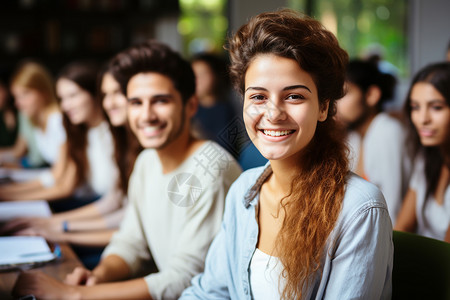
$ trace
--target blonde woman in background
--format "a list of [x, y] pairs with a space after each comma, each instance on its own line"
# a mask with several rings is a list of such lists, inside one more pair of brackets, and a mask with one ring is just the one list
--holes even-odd
[[7, 148], [0, 149], [0, 163], [19, 164], [22, 158], [22, 166], [27, 167], [35, 167], [45, 165], [53, 165], [58, 158], [62, 146], [66, 140], [66, 136], [62, 122], [62, 115], [58, 107], [57, 100], [55, 94], [53, 78], [48, 70], [42, 65], [38, 63], [30, 61], [25, 61], [19, 65], [13, 74], [10, 81], [10, 89], [15, 100], [15, 104], [19, 112], [19, 135], [14, 145]]
[[[116, 182], [118, 172], [113, 155], [113, 141], [110, 130], [102, 111], [101, 102], [97, 96], [97, 77], [99, 70], [98, 65], [88, 62], [73, 62], [63, 69], [57, 79], [56, 88], [63, 114], [63, 123], [68, 138], [62, 149], [57, 162], [51, 170], [51, 176], [21, 183], [16, 183], [0, 186], [0, 200], [23, 200], [44, 199], [50, 201], [54, 212], [58, 212], [76, 208], [89, 203], [106, 194]], [[69, 201], [55, 201], [65, 198]]]

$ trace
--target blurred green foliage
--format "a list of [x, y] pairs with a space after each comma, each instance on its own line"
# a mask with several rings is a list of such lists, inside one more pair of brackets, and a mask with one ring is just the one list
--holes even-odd
[[180, 0], [180, 6], [181, 14], [178, 26], [178, 30], [182, 37], [183, 41], [183, 52], [185, 56], [189, 57], [198, 52], [210, 52], [219, 53], [223, 52], [223, 46], [225, 42], [228, 25], [228, 21], [226, 15], [226, 10], [227, 0]]
[[321, 22], [330, 30], [335, 33], [342, 47], [348, 51], [350, 58], [365, 58], [369, 52], [379, 52], [383, 60], [391, 65], [397, 72], [399, 76], [403, 77], [408, 76], [409, 72], [408, 59], [407, 22], [408, 4], [408, 0], [295, 0], [288, 0], [288, 6], [294, 9], [305, 12]]
[[[407, 22], [408, 0], [287, 0], [287, 6], [310, 15], [321, 22], [336, 35], [341, 45], [349, 54], [350, 58], [364, 58], [370, 53], [379, 53], [384, 61], [401, 77], [407, 77], [409, 73], [407, 43]], [[209, 52], [222, 53], [226, 37], [228, 25], [226, 9], [227, 9], [227, 0], [179, 0], [181, 15], [178, 25], [178, 30], [183, 40], [183, 54], [188, 57], [198, 52], [205, 51]]]

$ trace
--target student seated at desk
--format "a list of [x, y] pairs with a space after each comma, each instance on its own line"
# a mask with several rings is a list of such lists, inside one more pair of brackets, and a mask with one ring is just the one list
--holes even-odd
[[[19, 126], [19, 134], [13, 146], [0, 149], [0, 163], [21, 165], [25, 167], [37, 167], [45, 165], [54, 165], [57, 160], [63, 144], [67, 140], [62, 121], [62, 115], [57, 103], [54, 87], [53, 79], [50, 73], [43, 65], [30, 61], [25, 61], [20, 64], [12, 75], [10, 84], [12, 93], [19, 112], [18, 120]], [[49, 173], [45, 176], [51, 176]]]
[[[110, 190], [117, 180], [118, 172], [113, 156], [113, 141], [109, 127], [104, 118], [101, 107], [101, 102], [96, 97], [96, 82], [98, 71], [97, 65], [86, 62], [75, 62], [63, 68], [57, 80], [56, 88], [63, 114], [63, 122], [67, 135], [67, 139], [61, 150], [57, 161], [52, 168], [51, 174], [37, 180], [20, 183], [14, 183], [0, 186], [0, 200], [26, 200], [43, 199], [51, 201], [51, 205], [55, 212], [75, 208], [86, 204], [104, 195]], [[67, 197], [69, 201], [53, 201]]]
[[116, 185], [102, 198], [92, 203], [79, 208], [55, 214], [50, 218], [22, 218], [11, 221], [1, 228], [4, 232], [11, 232], [17, 235], [40, 235], [52, 242], [67, 242], [74, 245], [103, 247], [108, 244], [112, 235], [119, 225], [124, 213], [129, 177], [136, 158], [141, 149], [135, 136], [131, 133], [127, 123], [127, 100], [120, 90], [120, 85], [110, 72], [111, 67], [107, 66], [99, 77], [99, 87], [102, 97], [103, 109], [113, 137], [115, 147], [114, 152], [116, 164], [119, 170], [119, 175]]
[[411, 134], [411, 149], [416, 155], [411, 181], [395, 226], [396, 230], [406, 231], [445, 241], [450, 243], [450, 62], [429, 65], [420, 70], [413, 79], [405, 104], [405, 111]]
[[[191, 134], [190, 122], [197, 109], [197, 99], [195, 95], [195, 78], [190, 64], [168, 47], [155, 41], [150, 41], [125, 50], [116, 56], [116, 67], [113, 71], [129, 101], [128, 118], [131, 129], [145, 149], [138, 155], [130, 180], [128, 194], [129, 201], [124, 219], [119, 230], [113, 237], [106, 249], [99, 265], [91, 272], [84, 269], [77, 269], [67, 277], [67, 285], [43, 274], [34, 272], [24, 273], [19, 277], [15, 289], [17, 295], [33, 294], [42, 299], [54, 299], [73, 296], [85, 299], [177, 299], [195, 274], [202, 271], [207, 250], [221, 223], [226, 193], [231, 184], [241, 173], [240, 167], [230, 154], [214, 142], [196, 139]], [[141, 267], [153, 260], [159, 272], [135, 279], [131, 279], [143, 271]]]

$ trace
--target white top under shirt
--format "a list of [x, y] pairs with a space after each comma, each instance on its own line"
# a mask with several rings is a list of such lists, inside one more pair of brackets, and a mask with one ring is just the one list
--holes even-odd
[[[278, 258], [269, 255], [256, 248], [251, 260], [250, 269], [250, 283], [252, 294], [254, 300], [263, 300], [280, 299], [280, 293], [281, 289], [279, 287], [281, 273], [283, 269], [281, 263]], [[281, 279], [282, 286], [285, 281]]]
[[58, 158], [60, 152], [61, 146], [65, 143], [66, 139], [66, 133], [63, 125], [62, 118], [62, 114], [58, 111], [56, 111], [51, 113], [48, 117], [46, 126], [45, 130], [33, 126], [36, 144], [38, 149], [40, 153], [43, 158], [48, 164], [53, 165]]
[[410, 189], [414, 190], [416, 195], [416, 206], [417, 228], [417, 234], [440, 240], [444, 240], [448, 228], [450, 224], [450, 184], [445, 188], [444, 201], [442, 205], [438, 203], [433, 195], [431, 195], [426, 198], [426, 187], [427, 187], [424, 169], [425, 167], [423, 156], [418, 156], [416, 160], [413, 174], [411, 178]]
[[87, 157], [90, 168], [89, 167], [88, 181], [95, 192], [100, 195], [106, 194], [116, 183], [119, 173], [114, 158], [114, 147], [112, 135], [106, 121], [104, 121], [96, 127], [89, 130], [88, 135]]
[[119, 173], [114, 157], [114, 148], [113, 139], [108, 125], [106, 121], [104, 121], [99, 125], [89, 129], [87, 135], [87, 158], [89, 167], [89, 171], [87, 175], [85, 184], [77, 189], [76, 195], [81, 196], [90, 196], [95, 195], [102, 196], [112, 189], [117, 182]]

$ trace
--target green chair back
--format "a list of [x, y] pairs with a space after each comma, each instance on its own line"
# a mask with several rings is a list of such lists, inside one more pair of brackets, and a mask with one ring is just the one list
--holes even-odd
[[429, 238], [406, 232], [393, 231], [394, 254], [393, 277], [393, 300], [401, 299], [431, 299], [435, 300], [444, 299], [450, 299], [450, 244], [442, 241]]

